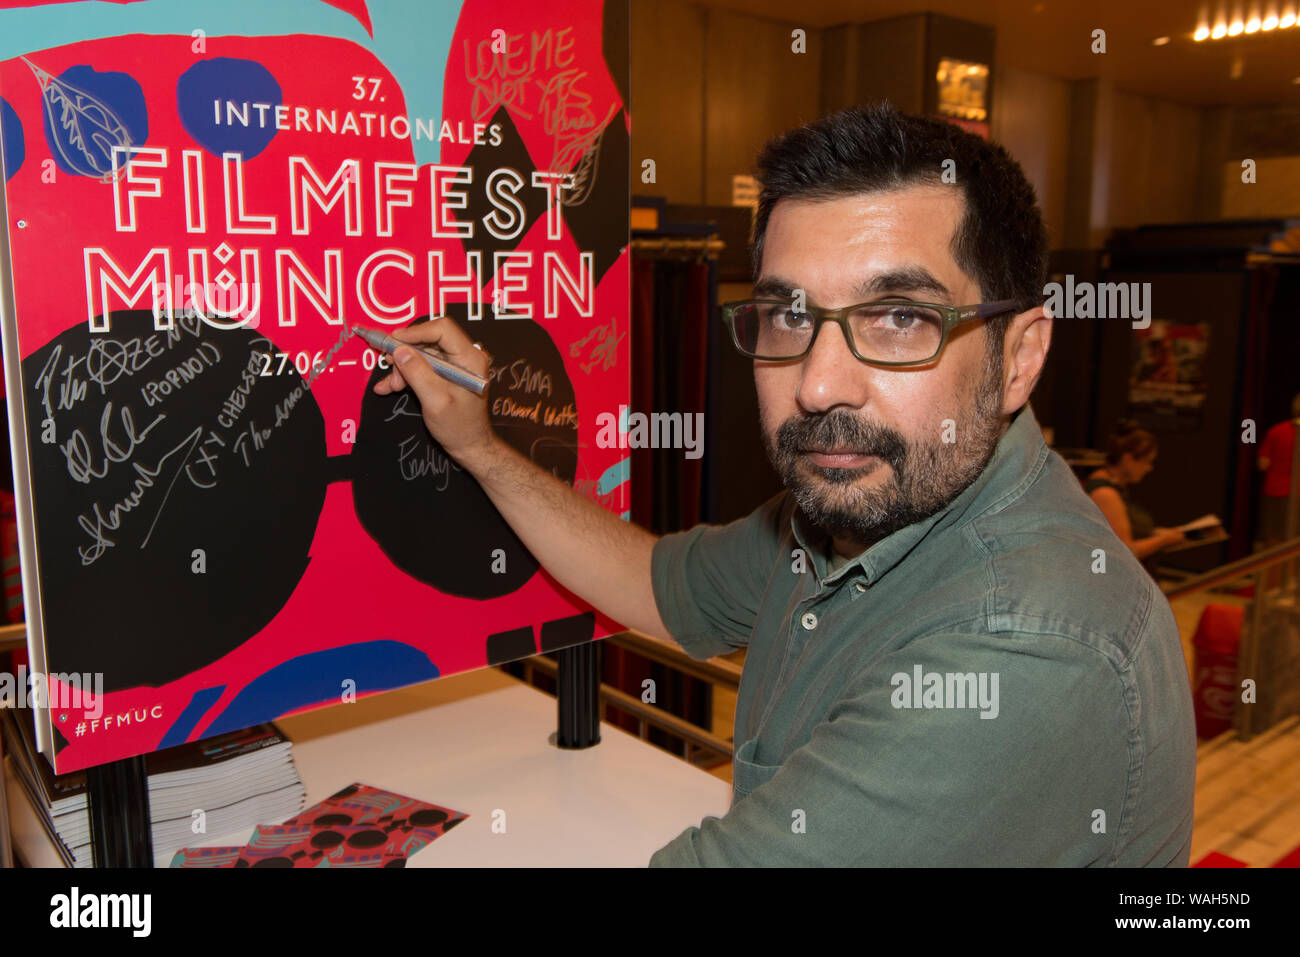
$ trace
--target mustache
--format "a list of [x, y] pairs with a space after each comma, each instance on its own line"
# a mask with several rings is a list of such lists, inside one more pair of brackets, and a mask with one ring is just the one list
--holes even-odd
[[874, 422], [864, 421], [845, 411], [834, 411], [826, 414], [800, 416], [787, 420], [777, 429], [776, 440], [778, 449], [783, 455], [794, 456], [809, 448], [824, 448], [847, 447], [863, 454], [876, 456], [889, 464], [898, 473], [907, 457], [908, 446], [902, 435], [895, 430]]

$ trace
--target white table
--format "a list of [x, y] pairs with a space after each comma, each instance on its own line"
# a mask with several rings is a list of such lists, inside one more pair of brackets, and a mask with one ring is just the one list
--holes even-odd
[[[308, 806], [357, 781], [469, 813], [470, 817], [411, 858], [407, 866], [644, 866], [657, 849], [707, 815], [724, 815], [730, 803], [731, 785], [609, 724], [601, 723], [602, 743], [586, 750], [560, 750], [551, 743], [556, 725], [556, 699], [490, 668], [278, 720], [277, 724], [293, 742], [294, 759], [307, 790]], [[60, 862], [17, 782], [8, 782], [15, 853], [31, 866], [59, 866]], [[252, 830], [212, 837], [194, 844], [243, 845], [252, 836]], [[504, 813], [505, 833], [494, 833], [492, 823]]]

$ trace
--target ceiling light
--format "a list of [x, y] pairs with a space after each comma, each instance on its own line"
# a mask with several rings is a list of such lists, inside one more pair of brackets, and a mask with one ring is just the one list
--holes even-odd
[[[1300, 17], [1297, 12], [1295, 0], [1286, 0], [1281, 4], [1275, 0], [1251, 3], [1249, 12], [1243, 17], [1241, 3], [1237, 4], [1236, 13], [1230, 20], [1225, 18], [1225, 9], [1221, 4], [1212, 29], [1204, 18], [1208, 15], [1206, 8], [1202, 7], [1200, 23], [1191, 36], [1198, 42], [1208, 39], [1221, 39], [1226, 36], [1234, 37], [1300, 26]], [[1162, 46], [1169, 42], [1170, 38], [1162, 37], [1153, 39], [1153, 45]], [[1281, 5], [1283, 12], [1279, 15], [1278, 10]]]
[[1162, 46], [1167, 44], [1170, 42], [1170, 38], [1166, 36], [1154, 38], [1152, 42], [1154, 46]]

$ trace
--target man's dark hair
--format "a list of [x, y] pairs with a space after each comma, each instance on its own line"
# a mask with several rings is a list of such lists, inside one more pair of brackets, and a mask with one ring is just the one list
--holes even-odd
[[[1034, 190], [1019, 164], [1001, 147], [943, 120], [905, 115], [886, 102], [837, 112], [771, 139], [758, 156], [757, 168], [762, 187], [755, 219], [753, 265], [756, 280], [761, 269], [764, 235], [771, 212], [782, 198], [817, 200], [900, 188], [925, 183], [940, 185], [946, 159], [954, 162], [955, 185], [965, 196], [965, 211], [951, 242], [956, 265], [978, 281], [982, 301], [1015, 300], [1019, 312], [1041, 304], [1047, 269], [1047, 234]], [[1010, 314], [987, 320], [989, 348], [999, 355]]]

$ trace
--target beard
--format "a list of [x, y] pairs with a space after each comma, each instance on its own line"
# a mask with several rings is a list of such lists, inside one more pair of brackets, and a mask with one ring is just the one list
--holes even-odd
[[[943, 442], [941, 427], [935, 426], [933, 440], [908, 439], [896, 430], [838, 409], [824, 414], [794, 416], [783, 423], [772, 437], [764, 431], [764, 445], [771, 464], [805, 516], [814, 524], [835, 538], [846, 538], [865, 547], [944, 508], [977, 478], [989, 461], [1002, 434], [1001, 393], [1001, 355], [999, 349], [986, 357], [981, 381], [955, 424], [955, 442]], [[876, 457], [891, 468], [888, 480], [874, 487], [859, 487], [858, 479], [882, 467], [880, 461], [856, 468], [836, 468], [816, 466], [802, 453], [809, 448], [841, 448]]]

